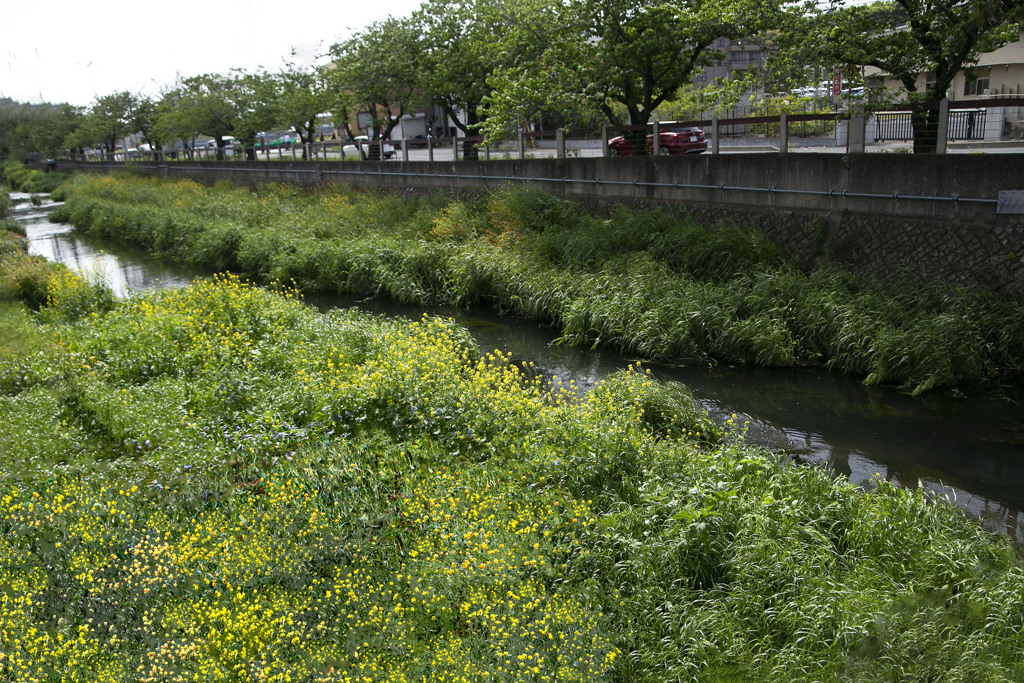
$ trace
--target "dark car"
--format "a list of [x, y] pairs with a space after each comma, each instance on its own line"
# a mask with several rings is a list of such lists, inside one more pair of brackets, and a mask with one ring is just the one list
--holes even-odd
[[[679, 127], [667, 126], [659, 129], [659, 144], [657, 153], [661, 155], [678, 154], [698, 154], [707, 151], [707, 140], [703, 130], [693, 126], [683, 126]], [[609, 156], [628, 155], [635, 154], [632, 146], [625, 136], [619, 136], [609, 140], [608, 147]], [[647, 134], [647, 153], [652, 154], [653, 134]]]

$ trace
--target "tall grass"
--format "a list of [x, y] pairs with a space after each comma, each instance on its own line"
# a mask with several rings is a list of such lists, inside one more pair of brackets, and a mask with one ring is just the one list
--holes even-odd
[[343, 310], [320, 315], [287, 292], [272, 295], [226, 276], [178, 290], [138, 294], [112, 307], [54, 291], [42, 313], [42, 350], [0, 365], [0, 678], [24, 681], [74, 680], [415, 680], [652, 681], [679, 680], [1019, 680], [1024, 669], [1024, 566], [1004, 538], [987, 533], [950, 505], [879, 481], [864, 491], [820, 469], [798, 467], [745, 445], [735, 420], [718, 429], [678, 385], [657, 383], [637, 367], [621, 372], [581, 398], [528, 377], [506, 356], [479, 354], [464, 330], [442, 319], [401, 322]]
[[55, 216], [97, 236], [133, 243], [163, 257], [207, 267], [236, 269], [260, 281], [293, 281], [304, 290], [385, 295], [404, 302], [492, 306], [505, 312], [545, 320], [559, 328], [566, 343], [614, 348], [649, 359], [782, 366], [820, 364], [871, 383], [895, 385], [913, 393], [1019, 371], [1024, 363], [1024, 308], [977, 290], [938, 285], [884, 284], [827, 267], [806, 274], [787, 261], [762, 234], [726, 225], [704, 226], [669, 212], [636, 213], [619, 207], [607, 219], [588, 215], [577, 205], [538, 193], [505, 191], [463, 200], [365, 195], [333, 188], [307, 192], [280, 186], [261, 187], [256, 193], [222, 184], [211, 189], [193, 183], [108, 177], [84, 178], [68, 189], [68, 202]]

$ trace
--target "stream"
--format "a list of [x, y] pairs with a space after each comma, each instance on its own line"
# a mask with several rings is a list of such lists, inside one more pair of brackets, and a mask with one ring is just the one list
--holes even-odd
[[[916, 399], [889, 389], [863, 386], [856, 380], [809, 369], [761, 369], [741, 367], [672, 367], [646, 363], [657, 378], [684, 383], [715, 419], [721, 421], [735, 414], [740, 422], [748, 422], [747, 443], [788, 453], [802, 462], [826, 466], [860, 484], [877, 476], [906, 487], [923, 487], [952, 501], [990, 529], [1009, 535], [1020, 549], [1024, 546], [1024, 386], [1019, 379], [1012, 385], [936, 390]], [[45, 199], [36, 207], [25, 194], [12, 193], [13, 217], [25, 226], [31, 252], [59, 262], [88, 277], [104, 279], [120, 297], [145, 288], [183, 286], [202, 273], [154, 260], [142, 252], [92, 240], [75, 233], [69, 225], [49, 223], [47, 214], [56, 205]], [[535, 322], [501, 317], [486, 311], [432, 309], [426, 312], [452, 317], [471, 332], [482, 351], [501, 350], [517, 362], [532, 361], [546, 376], [584, 392], [609, 374], [636, 361], [608, 351], [594, 351], [557, 344], [557, 332]], [[305, 299], [321, 308], [352, 306], [375, 313], [419, 319], [425, 310], [384, 300], [318, 296]]]

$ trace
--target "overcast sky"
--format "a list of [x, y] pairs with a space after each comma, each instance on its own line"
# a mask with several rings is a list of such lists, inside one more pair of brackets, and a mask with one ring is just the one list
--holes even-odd
[[4, 61], [0, 74], [0, 95], [21, 102], [66, 102], [87, 107], [96, 97], [124, 90], [154, 95], [174, 83], [178, 75], [185, 77], [208, 73], [225, 73], [233, 68], [278, 70], [295, 48], [297, 63], [310, 64], [329, 47], [380, 19], [407, 16], [420, 6], [422, 0], [367, 0], [315, 3], [272, 2], [268, 0], [171, 0], [165, 3], [134, 0], [46, 0], [39, 5], [25, 0], [3, 0], [0, 12], [0, 44]]

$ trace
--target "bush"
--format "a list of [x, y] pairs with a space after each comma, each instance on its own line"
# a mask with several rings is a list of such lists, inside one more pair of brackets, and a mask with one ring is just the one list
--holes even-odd
[[[323, 315], [297, 302], [292, 292], [274, 294], [223, 276], [185, 288], [139, 294], [98, 315], [38, 317], [44, 334], [0, 368], [0, 552], [0, 599], [5, 600], [5, 667], [26, 680], [147, 680], [231, 679], [328, 681], [360, 679], [625, 681], [704, 680], [1017, 680], [1024, 663], [1024, 567], [1006, 538], [989, 534], [952, 506], [878, 480], [866, 492], [822, 469], [798, 466], [743, 444], [742, 427], [729, 420], [719, 435], [684, 389], [632, 369], [613, 376], [582, 399], [527, 374], [499, 353], [481, 356], [457, 325], [434, 317], [411, 323], [340, 310]], [[81, 286], [67, 276], [51, 289], [54, 308], [86, 311]]]
[[890, 384], [915, 393], [960, 382], [983, 380], [1024, 369], [1024, 308], [974, 290], [895, 283], [888, 285], [826, 267], [807, 274], [785, 259], [764, 234], [727, 225], [702, 226], [685, 216], [663, 211], [635, 212], [619, 207], [607, 220], [585, 214], [579, 205], [536, 192], [503, 191], [458, 201], [439, 195], [424, 200], [267, 186], [255, 194], [225, 184], [211, 190], [192, 183], [109, 176], [74, 181], [65, 204], [55, 215], [96, 236], [128, 242], [165, 257], [210, 267], [238, 269], [260, 282], [294, 280], [302, 290], [382, 294], [407, 303], [493, 306], [504, 312], [544, 320], [560, 328], [564, 343], [610, 347], [648, 359], [675, 362], [721, 362], [767, 366], [819, 364], [875, 384]]
[[20, 190], [23, 182], [28, 178], [30, 171], [26, 165], [18, 161], [11, 160], [4, 164], [3, 177], [13, 190]]
[[47, 302], [49, 286], [52, 281], [67, 271], [65, 266], [51, 262], [40, 255], [9, 255], [0, 259], [0, 299], [19, 300], [36, 310], [42, 308]]

